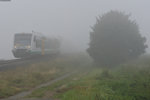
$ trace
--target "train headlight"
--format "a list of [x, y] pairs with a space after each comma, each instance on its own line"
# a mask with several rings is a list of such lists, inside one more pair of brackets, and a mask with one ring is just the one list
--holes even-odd
[[32, 48], [30, 47], [32, 46], [27, 46], [28, 49]]
[[15, 44], [14, 48], [16, 49], [17, 47]]

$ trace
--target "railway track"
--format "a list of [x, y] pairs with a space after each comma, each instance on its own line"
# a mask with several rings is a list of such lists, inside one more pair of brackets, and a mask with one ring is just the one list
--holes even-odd
[[54, 56], [41, 56], [43, 57], [39, 56], [34, 56], [36, 57], [30, 57], [21, 59], [17, 59], [2, 61], [0, 61], [0, 71], [8, 70], [13, 69], [17, 67], [24, 67], [26, 65], [34, 63], [41, 61], [44, 61], [49, 60], [54, 58]]
[[13, 59], [11, 60], [2, 60], [0, 61], [0, 65], [10, 63], [15, 62], [21, 59]]
[[18, 59], [19, 60], [14, 60], [10, 61], [12, 60], [8, 61], [5, 61], [0, 63], [0, 71], [2, 71], [15, 68], [20, 65], [22, 65], [26, 63], [27, 61], [26, 60], [22, 60]]

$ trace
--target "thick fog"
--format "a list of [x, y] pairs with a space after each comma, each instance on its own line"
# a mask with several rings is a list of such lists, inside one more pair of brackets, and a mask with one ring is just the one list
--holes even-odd
[[105, 13], [111, 10], [115, 10], [122, 11], [128, 14], [132, 13], [131, 19], [136, 20], [139, 25], [142, 35], [147, 37], [148, 39], [148, 44], [150, 43], [149, 38], [150, 40], [150, 21], [150, 16], [149, 9], [150, 1], [148, 0], [11, 0], [11, 2], [0, 2], [0, 59], [9, 59], [13, 58], [13, 56], [11, 52], [13, 45], [13, 37], [14, 33], [25, 32], [33, 32], [31, 31], [40, 32], [44, 34], [44, 35], [53, 36], [58, 36], [62, 38], [63, 42], [71, 46], [66, 46], [66, 50], [82, 51], [86, 50], [87, 47], [88, 49], [89, 35], [90, 30], [91, 32], [90, 26], [93, 26], [96, 21], [96, 17]]

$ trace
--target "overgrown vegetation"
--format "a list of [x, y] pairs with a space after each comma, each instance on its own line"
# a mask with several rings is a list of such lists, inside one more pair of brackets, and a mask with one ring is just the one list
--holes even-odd
[[[56, 78], [57, 77], [75, 70], [82, 66], [84, 66], [85, 62], [88, 58], [79, 54], [80, 55], [63, 55], [54, 59], [48, 60], [50, 61], [40, 62], [36, 63], [31, 65], [27, 67], [21, 67], [21, 66], [16, 69], [12, 70], [4, 71], [5, 72], [0, 72], [0, 98], [3, 98], [8, 97], [12, 95], [14, 95], [22, 91], [33, 89], [35, 87], [43, 83], [45, 83]], [[81, 59], [83, 56], [83, 60]]]
[[96, 66], [92, 66], [90, 61], [92, 61], [87, 56], [80, 54], [81, 55], [65, 56], [54, 59], [49, 62], [43, 62], [36, 64], [32, 64], [31, 66], [20, 68], [13, 70], [2, 72], [0, 72], [0, 98], [2, 98], [10, 96], [25, 90], [29, 90], [43, 83], [45, 83], [57, 77], [74, 70], [78, 69], [79, 71], [68, 78], [61, 81], [59, 81], [54, 84], [40, 88], [34, 91], [29, 95], [28, 94], [27, 98], [52, 98], [58, 100], [150, 100], [150, 64], [150, 57], [148, 56], [144, 56], [138, 59], [125, 64], [120, 65], [114, 68], [107, 68], [103, 67], [101, 68]]
[[92, 69], [88, 69], [83, 71], [79, 74], [71, 77], [65, 80], [58, 82], [58, 83], [51, 86], [42, 88], [35, 91], [30, 96], [30, 97], [53, 98], [58, 98], [61, 100], [150, 100], [150, 62], [149, 64], [150, 58], [148, 57], [146, 58], [141, 58], [135, 61], [131, 62], [127, 64], [121, 65], [115, 68], [111, 69], [106, 69], [95, 67]]

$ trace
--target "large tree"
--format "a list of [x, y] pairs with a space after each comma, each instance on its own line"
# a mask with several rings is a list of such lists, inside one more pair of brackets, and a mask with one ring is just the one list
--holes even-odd
[[114, 66], [132, 59], [136, 58], [140, 55], [144, 53], [145, 53], [145, 48], [146, 50], [147, 46], [146, 44], [145, 46], [146, 38], [141, 36], [138, 25], [137, 25], [135, 21], [133, 21], [129, 18], [130, 16], [118, 11], [111, 11], [97, 18], [96, 23], [92, 28], [92, 32], [90, 34], [90, 40], [89, 47], [87, 50], [87, 51], [92, 58], [93, 58], [96, 63], [108, 66]]

